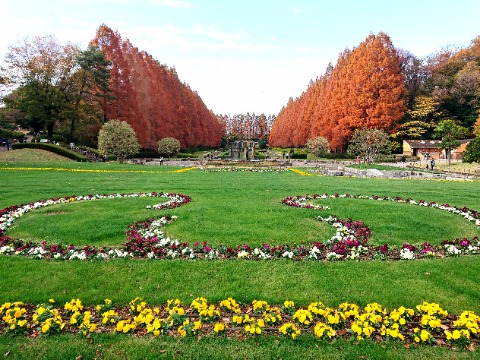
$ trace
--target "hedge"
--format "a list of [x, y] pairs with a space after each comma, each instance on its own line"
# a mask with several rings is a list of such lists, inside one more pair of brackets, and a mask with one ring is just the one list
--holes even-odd
[[85, 156], [65, 148], [60, 146], [44, 143], [18, 143], [12, 145], [12, 149], [20, 149], [24, 148], [33, 149], [39, 149], [49, 151], [68, 158], [73, 160], [81, 162], [88, 161], [88, 158]]

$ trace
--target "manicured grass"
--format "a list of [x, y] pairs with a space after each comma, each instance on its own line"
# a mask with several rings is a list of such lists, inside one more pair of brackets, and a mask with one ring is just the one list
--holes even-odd
[[[60, 303], [79, 297], [86, 304], [95, 305], [108, 296], [116, 303], [125, 304], [138, 295], [153, 305], [178, 296], [186, 305], [196, 296], [204, 296], [211, 302], [232, 296], [242, 303], [260, 299], [276, 305], [288, 299], [302, 305], [318, 300], [332, 307], [346, 301], [361, 305], [376, 301], [386, 307], [413, 306], [424, 301], [437, 302], [450, 312], [458, 313], [464, 310], [480, 311], [478, 300], [480, 293], [479, 256], [428, 260], [385, 262], [296, 262], [284, 260], [266, 261], [178, 261], [125, 260], [82, 262], [45, 261], [1, 256], [0, 302], [19, 300], [34, 303], [44, 302], [53, 297]], [[288, 195], [326, 193], [400, 196], [480, 209], [480, 183], [377, 179], [334, 178], [317, 176], [305, 177], [292, 172], [280, 173], [259, 173], [239, 172], [208, 173], [198, 170], [173, 174], [174, 168], [130, 165], [61, 163], [58, 167], [93, 171], [92, 172], [16, 170], [0, 170], [0, 208], [41, 199], [76, 194], [102, 194], [159, 191], [184, 193], [192, 197], [192, 203], [164, 213], [179, 215], [178, 221], [166, 228], [170, 234], [183, 240], [233, 244], [290, 243], [328, 237], [332, 230], [312, 219], [321, 212], [290, 208], [279, 203]], [[84, 358], [103, 357], [152, 358], [156, 356], [198, 358], [357, 358], [361, 356], [372, 358], [463, 358], [473, 354], [427, 347], [405, 349], [401, 343], [376, 344], [369, 341], [354, 345], [341, 339], [330, 344], [306, 338], [296, 342], [284, 340], [276, 341], [274, 337], [248, 339], [240, 343], [235, 340], [212, 338], [198, 339], [137, 339], [126, 336], [101, 335], [91, 344], [79, 337], [65, 336], [37, 339], [18, 339], [0, 338], [0, 348], [3, 353], [10, 351], [10, 358], [31, 358], [32, 354], [45, 358], [73, 358], [82, 353]], [[118, 244], [122, 239], [126, 224], [151, 216], [144, 206], [154, 204], [158, 199], [125, 199], [61, 205], [38, 210], [23, 217], [9, 233], [74, 243]], [[347, 199], [321, 200], [331, 207], [329, 213], [364, 221], [372, 228], [375, 242], [387, 242], [391, 244], [431, 242], [435, 244], [444, 239], [479, 234], [478, 229], [459, 217], [438, 210], [403, 204]], [[121, 172], [100, 172], [114, 169]]]
[[375, 301], [389, 308], [395, 308], [401, 306], [414, 307], [424, 301], [437, 302], [449, 311], [459, 313], [464, 310], [480, 311], [478, 296], [480, 292], [480, 275], [477, 270], [478, 258], [474, 256], [439, 260], [428, 260], [385, 262], [380, 261], [356, 262], [296, 262], [284, 260], [241, 261], [233, 260], [217, 261], [157, 260], [123, 260], [86, 262], [80, 261], [38, 261], [18, 257], [14, 258], [0, 257], [0, 272], [9, 276], [0, 283], [0, 302], [16, 300], [35, 303], [44, 302], [53, 297], [61, 304], [79, 296], [85, 304], [95, 305], [102, 302], [105, 297], [109, 297], [116, 303], [125, 305], [136, 296], [142, 297], [151, 304], [159, 304], [177, 296], [187, 305], [197, 296], [204, 296], [210, 301], [220, 301], [231, 296], [241, 303], [249, 303], [254, 299], [267, 301], [272, 304], [280, 304], [287, 300], [293, 300], [297, 304], [305, 306], [314, 301], [321, 301], [331, 308], [345, 301], [357, 303], [360, 307]]

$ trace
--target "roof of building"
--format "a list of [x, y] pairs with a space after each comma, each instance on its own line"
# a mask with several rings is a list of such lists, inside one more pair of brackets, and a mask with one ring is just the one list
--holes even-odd
[[[440, 146], [441, 140], [403, 140], [412, 148], [440, 148]], [[471, 139], [463, 139], [461, 140], [457, 140], [462, 144], [467, 143], [471, 141]]]

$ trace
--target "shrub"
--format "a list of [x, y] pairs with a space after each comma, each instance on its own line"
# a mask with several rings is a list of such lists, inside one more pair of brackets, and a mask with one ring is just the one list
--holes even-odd
[[158, 141], [158, 151], [160, 155], [169, 157], [173, 155], [178, 154], [180, 150], [180, 141], [176, 139], [171, 137], [166, 137], [168, 138], [162, 138], [162, 139]]
[[18, 132], [3, 128], [0, 128], [0, 138], [11, 139], [9, 140], [14, 139], [23, 140], [24, 136], [24, 134], [20, 132]]
[[136, 135], [132, 127], [126, 121], [110, 120], [102, 126], [99, 132], [98, 139], [98, 145], [99, 151], [103, 154], [111, 154], [115, 155], [120, 163], [124, 162], [128, 156], [138, 154], [140, 147]]
[[185, 159], [191, 158], [193, 159], [198, 157], [194, 154], [190, 153], [184, 153], [180, 152], [182, 153], [178, 153], [176, 157], [178, 158]]
[[307, 154], [305, 153], [290, 153], [290, 158], [293, 159], [307, 159]]
[[309, 138], [306, 144], [307, 151], [313, 154], [314, 154], [315, 158], [317, 158], [325, 154], [330, 152], [330, 148], [328, 140], [324, 137], [318, 136], [319, 137]]

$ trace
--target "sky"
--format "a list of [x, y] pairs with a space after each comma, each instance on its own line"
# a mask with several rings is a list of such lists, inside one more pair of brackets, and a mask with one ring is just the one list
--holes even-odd
[[4, 58], [9, 46], [30, 37], [52, 35], [61, 43], [72, 42], [85, 49], [101, 24], [105, 24], [120, 33], [123, 39], [128, 38], [133, 45], [149, 53], [161, 63], [175, 68], [180, 79], [198, 93], [207, 107], [217, 114], [278, 114], [290, 97], [295, 98], [305, 91], [310, 81], [324, 74], [329, 62], [336, 63], [339, 54], [358, 45], [371, 33], [376, 34], [382, 31], [389, 35], [395, 47], [409, 51], [418, 57], [423, 58], [449, 46], [460, 48], [469, 46], [472, 40], [480, 34], [480, 27], [476, 27], [480, 10], [480, 0], [405, 0], [401, 1], [383, 0], [104, 0], [0, 0], [0, 64]]

